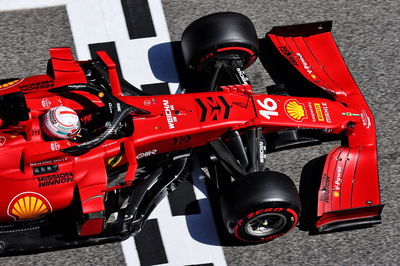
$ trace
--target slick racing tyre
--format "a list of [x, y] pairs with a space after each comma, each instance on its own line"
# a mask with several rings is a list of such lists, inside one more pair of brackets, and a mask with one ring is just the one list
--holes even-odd
[[279, 172], [268, 171], [264, 172], [259, 172], [250, 174], [228, 185], [222, 194], [221, 199], [221, 212], [224, 223], [229, 233], [241, 241], [249, 244], [265, 242], [272, 240], [288, 232], [296, 226], [299, 218], [300, 208], [300, 200], [295, 186], [292, 180], [287, 176]]
[[237, 67], [244, 69], [250, 66], [256, 58], [258, 53], [258, 38], [253, 24], [249, 18], [242, 14], [231, 12], [225, 12], [208, 15], [195, 21], [188, 26], [183, 33], [181, 43], [183, 55], [186, 63], [188, 67], [197, 70], [205, 70], [211, 73], [216, 62], [223, 57], [226, 60], [234, 60]]

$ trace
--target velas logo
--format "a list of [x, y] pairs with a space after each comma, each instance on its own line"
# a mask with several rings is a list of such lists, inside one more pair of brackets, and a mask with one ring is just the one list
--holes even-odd
[[13, 198], [8, 207], [8, 212], [7, 210], [8, 215], [12, 217], [16, 220], [35, 219], [52, 212], [52, 208], [50, 203], [45, 197], [38, 193], [32, 192], [25, 192], [20, 194]]
[[293, 100], [288, 100], [285, 104], [285, 110], [288, 116], [293, 120], [299, 122], [301, 122], [307, 117], [305, 109], [304, 104], [300, 103], [296, 100], [295, 100], [291, 99]]

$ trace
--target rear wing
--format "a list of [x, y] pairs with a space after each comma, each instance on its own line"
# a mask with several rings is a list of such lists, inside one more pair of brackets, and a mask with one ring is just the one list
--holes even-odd
[[367, 104], [349, 70], [331, 34], [332, 21], [325, 21], [316, 23], [275, 27], [268, 33], [263, 48], [267, 48], [260, 55], [261, 61], [276, 83], [286, 85], [291, 95], [323, 98], [340, 103], [356, 111], [352, 113], [342, 113], [343, 116], [360, 116], [359, 122], [348, 126], [346, 133], [346, 139], [341, 146], [332, 150], [327, 157], [322, 175], [318, 198], [317, 222], [315, 226], [322, 232], [358, 227], [370, 226], [381, 222], [380, 215], [383, 207], [380, 201], [377, 160], [376, 138], [375, 125], [372, 114]]

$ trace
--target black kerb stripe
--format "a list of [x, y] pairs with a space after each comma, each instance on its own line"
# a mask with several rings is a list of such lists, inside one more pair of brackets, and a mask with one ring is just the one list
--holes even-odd
[[152, 95], [167, 95], [171, 94], [170, 91], [168, 84], [169, 83], [152, 83], [154, 84], [149, 84], [141, 85], [141, 89], [146, 93]]
[[204, 263], [200, 264], [196, 264], [184, 265], [187, 266], [214, 266], [214, 263]]
[[113, 60], [117, 67], [117, 70], [119, 74], [122, 73], [120, 66], [118, 54], [116, 48], [115, 42], [113, 41], [109, 42], [97, 43], [89, 44], [89, 48], [91, 55], [92, 59], [97, 58], [96, 52], [99, 51], [105, 51], [108, 55]]
[[155, 37], [156, 35], [151, 15], [149, 7], [147, 0], [121, 0], [122, 5], [125, 17], [125, 19], [130, 39], [134, 39], [150, 37]]
[[135, 241], [136, 247], [140, 262], [141, 266], [154, 265], [168, 263], [168, 261], [159, 228], [158, 224], [157, 219], [149, 219], [146, 224], [142, 230], [139, 234], [135, 236]]
[[186, 180], [181, 183], [176, 190], [169, 194], [168, 198], [170, 205], [172, 216], [187, 215], [196, 214], [200, 214], [200, 207], [195, 195], [193, 185], [190, 176], [190, 180]]
[[110, 57], [116, 65], [117, 67], [117, 71], [122, 89], [125, 92], [130, 92], [132, 96], [133, 95], [139, 95], [141, 94], [140, 90], [131, 84], [127, 81], [126, 81], [122, 75], [118, 54], [114, 40], [110, 42], [98, 43], [89, 44], [89, 48], [91, 55], [93, 59], [97, 58], [96, 52], [99, 51], [105, 51]]

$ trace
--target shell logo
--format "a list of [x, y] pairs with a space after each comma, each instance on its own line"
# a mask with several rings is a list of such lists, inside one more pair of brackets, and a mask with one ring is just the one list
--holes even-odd
[[302, 122], [305, 117], [306, 119], [306, 112], [303, 104], [300, 103], [296, 100], [288, 100], [285, 104], [285, 110], [288, 116], [293, 120], [298, 122]]
[[20, 194], [13, 198], [8, 207], [8, 215], [12, 217], [16, 220], [34, 219], [41, 217], [41, 216], [52, 212], [52, 208], [48, 200], [43, 196], [38, 193], [32, 192], [25, 192]]

